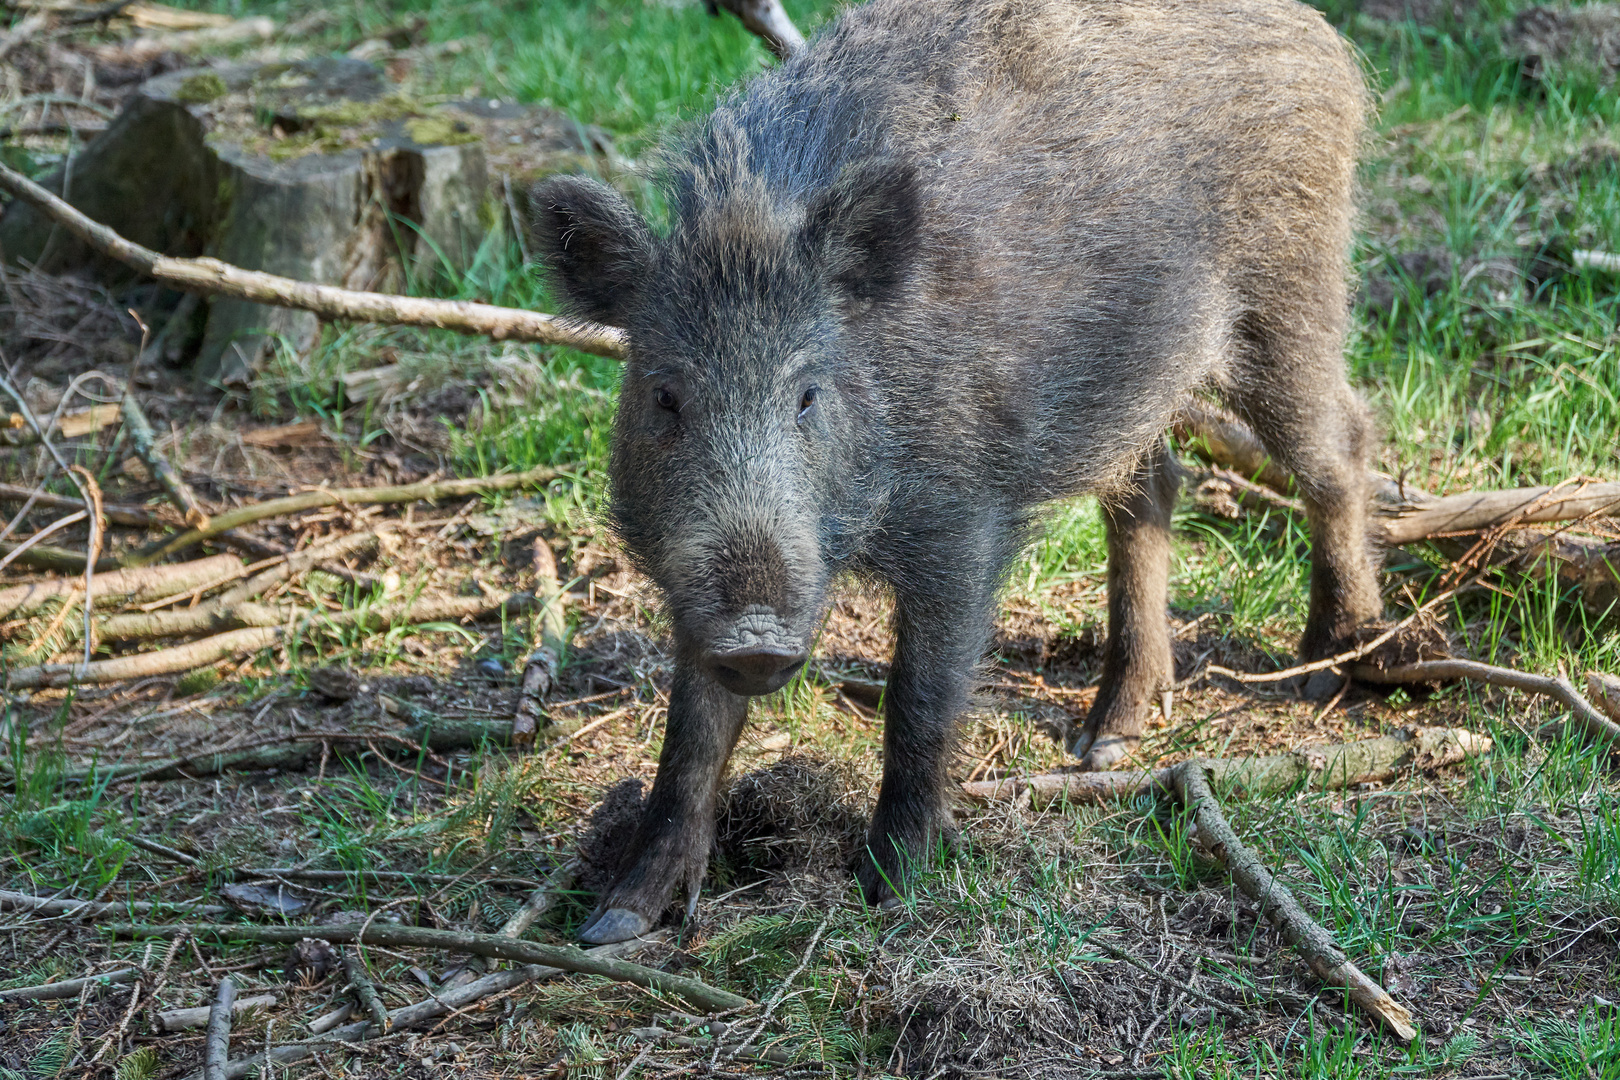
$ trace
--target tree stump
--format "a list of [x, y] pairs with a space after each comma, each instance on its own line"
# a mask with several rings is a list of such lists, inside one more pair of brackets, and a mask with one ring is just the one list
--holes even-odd
[[[137, 242], [175, 256], [211, 255], [240, 267], [355, 289], [392, 291], [448, 268], [465, 268], [491, 226], [505, 227], [507, 215], [492, 198], [484, 140], [523, 141], [503, 132], [511, 112], [481, 101], [428, 107], [393, 89], [373, 65], [352, 59], [322, 59], [289, 64], [228, 66], [173, 72], [145, 83], [108, 128], [43, 182], [85, 213]], [[319, 323], [313, 314], [212, 297], [192, 373], [200, 384], [245, 382], [278, 344], [303, 355], [318, 341]], [[127, 269], [95, 255], [24, 203], [14, 203], [0, 217], [0, 256], [50, 273], [86, 267], [111, 282], [128, 281]], [[602, 143], [577, 125], [551, 124], [549, 151], [564, 151], [559, 165], [577, 165], [570, 155], [594, 157]]]

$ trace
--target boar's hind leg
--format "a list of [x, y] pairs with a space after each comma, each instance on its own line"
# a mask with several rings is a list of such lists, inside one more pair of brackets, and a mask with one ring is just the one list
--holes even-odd
[[1098, 693], [1084, 726], [1071, 737], [1069, 749], [1088, 769], [1107, 770], [1131, 753], [1139, 742], [1145, 717], [1174, 682], [1167, 612], [1171, 517], [1181, 478], [1162, 439], [1136, 470], [1127, 488], [1102, 500], [1107, 536], [1108, 633]]
[[[1249, 332], [1259, 363], [1243, 375], [1229, 396], [1236, 411], [1249, 422], [1268, 451], [1293, 474], [1304, 500], [1312, 539], [1309, 614], [1299, 649], [1299, 660], [1309, 662], [1330, 656], [1355, 643], [1357, 631], [1380, 618], [1382, 607], [1367, 529], [1366, 461], [1369, 426], [1365, 407], [1343, 377], [1342, 336], [1325, 328], [1311, 334], [1309, 318], [1289, 320], [1295, 331]], [[1341, 681], [1330, 672], [1322, 672], [1306, 686], [1307, 697], [1332, 696]]]
[[723, 772], [746, 717], [747, 699], [732, 694], [684, 658], [677, 659], [658, 773], [621, 873], [579, 935], [583, 941], [600, 945], [639, 936], [654, 926], [678, 886], [684, 886], [694, 898], [704, 876], [714, 836], [716, 792]]
[[885, 695], [883, 777], [865, 851], [859, 859], [858, 878], [869, 903], [891, 903], [903, 889], [911, 867], [926, 859], [933, 844], [954, 836], [946, 797], [948, 768], [955, 745], [956, 724], [967, 702], [970, 676], [982, 658], [995, 610], [997, 575], [1017, 543], [1009, 534], [1005, 544], [976, 542], [973, 538], [935, 546], [951, 555], [950, 576], [929, 574], [925, 579], [896, 584], [896, 649]]

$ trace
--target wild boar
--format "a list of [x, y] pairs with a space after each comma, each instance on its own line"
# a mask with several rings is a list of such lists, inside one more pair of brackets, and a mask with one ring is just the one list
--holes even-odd
[[880, 0], [849, 10], [802, 54], [747, 84], [676, 141], [662, 169], [670, 222], [656, 231], [621, 195], [587, 178], [555, 178], [535, 190], [536, 232], [557, 288], [574, 314], [626, 328], [629, 342], [611, 454], [611, 518], [627, 550], [667, 596], [676, 661], [659, 772], [622, 874], [580, 936], [603, 943], [645, 932], [682, 886], [694, 903], [710, 851], [716, 791], [752, 697], [780, 689], [804, 664], [834, 576], [851, 573], [893, 590], [897, 643], [887, 687], [882, 786], [858, 876], [869, 900], [883, 903], [904, 887], [908, 866], [950, 830], [945, 791], [956, 723], [987, 642], [1003, 578], [1049, 500], [1087, 492], [1102, 498], [1108, 534], [1108, 637], [1098, 698], [1070, 748], [1094, 769], [1126, 756], [1173, 674], [1166, 613], [1170, 514], [1178, 485], [1163, 434], [1185, 400], [1206, 393], [1227, 402], [1298, 479], [1313, 533], [1310, 609], [1301, 658], [1329, 656], [1382, 611], [1364, 524], [1367, 421], [1342, 365], [1354, 161], [1364, 122], [1366, 92], [1352, 52], [1316, 11], [1294, 0]]

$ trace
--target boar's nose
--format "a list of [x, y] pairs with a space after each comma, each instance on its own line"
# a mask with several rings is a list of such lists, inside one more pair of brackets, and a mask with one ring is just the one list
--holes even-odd
[[732, 693], [744, 696], [756, 696], [771, 693], [785, 685], [806, 661], [805, 651], [778, 646], [755, 646], [731, 651], [710, 651], [705, 658], [705, 665], [711, 674]]
[[756, 696], [771, 693], [785, 685], [805, 662], [807, 644], [775, 609], [759, 604], [751, 604], [732, 622], [708, 640], [700, 661], [709, 674], [731, 692], [743, 696]]

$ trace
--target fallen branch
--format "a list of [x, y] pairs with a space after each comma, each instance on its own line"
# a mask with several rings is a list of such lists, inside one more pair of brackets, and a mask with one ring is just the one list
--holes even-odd
[[137, 914], [148, 914], [156, 910], [182, 912], [212, 916], [228, 914], [235, 910], [229, 907], [196, 902], [166, 903], [155, 903], [143, 901], [100, 902], [58, 898], [43, 898], [8, 890], [0, 890], [0, 909], [22, 910], [41, 915], [93, 918]]
[[1307, 915], [1289, 891], [1238, 838], [1223, 815], [1207, 781], [1203, 762], [1194, 760], [1179, 766], [1169, 777], [1179, 798], [1194, 816], [1202, 840], [1214, 856], [1225, 865], [1234, 882], [1255, 903], [1324, 984], [1345, 988], [1352, 1002], [1382, 1022], [1403, 1042], [1410, 1042], [1418, 1035], [1411, 1013], [1350, 961], [1326, 930]]
[[[1466, 493], [1442, 497], [1408, 487], [1383, 474], [1369, 471], [1367, 480], [1373, 492], [1376, 538], [1387, 544], [1397, 545], [1447, 534], [1479, 531], [1504, 522], [1539, 523], [1580, 519], [1612, 509], [1620, 514], [1620, 483], [1586, 484], [1556, 488], [1549, 487]], [[1285, 495], [1293, 491], [1292, 475], [1275, 462], [1248, 426], [1212, 406], [1189, 405], [1173, 430], [1198, 456]], [[1557, 496], [1535, 505], [1550, 494]]]
[[228, 975], [221, 979], [215, 1000], [209, 1012], [204, 1045], [204, 1061], [202, 1071], [204, 1080], [224, 1080], [224, 1070], [229, 1058], [229, 1038], [232, 1024], [235, 989], [233, 979]]
[[[213, 1010], [212, 1005], [161, 1011], [157, 1019], [158, 1026], [164, 1033], [173, 1033], [202, 1027], [208, 1024]], [[255, 996], [235, 999], [230, 1008], [233, 1014], [256, 1008], [268, 1008], [279, 1003], [279, 997], [274, 994], [262, 994]]]
[[387, 1011], [383, 1005], [363, 959], [353, 952], [345, 950], [342, 954], [342, 965], [350, 988], [378, 1031], [385, 1032], [389, 1030]]
[[194, 492], [166, 458], [157, 450], [155, 434], [147, 417], [132, 393], [126, 393], [123, 404], [125, 429], [135, 452], [164, 490], [186, 524], [195, 528], [207, 528], [209, 517]]
[[[119, 421], [121, 414], [119, 404], [113, 403], [96, 405], [66, 413], [57, 418], [54, 424], [46, 425], [51, 434], [67, 439], [76, 439], [95, 433]], [[25, 416], [13, 412], [4, 421], [0, 421], [0, 446], [17, 447], [32, 445], [41, 440], [39, 432], [28, 425]]]
[[537, 730], [544, 725], [544, 699], [555, 683], [560, 662], [567, 646], [566, 607], [568, 596], [560, 582], [555, 558], [545, 537], [536, 537], [533, 543], [533, 562], [535, 569], [534, 593], [542, 599], [536, 647], [527, 658], [520, 681], [519, 701], [512, 725], [512, 743], [517, 746], [533, 745]]
[[104, 989], [133, 982], [141, 977], [141, 968], [126, 968], [104, 974], [31, 986], [0, 990], [0, 1003], [15, 1003], [79, 998], [88, 990]]
[[162, 541], [130, 557], [126, 565], [145, 565], [240, 526], [272, 518], [328, 506], [385, 505], [463, 497], [546, 483], [564, 474], [564, 468], [541, 467], [520, 473], [403, 485], [338, 489], [321, 488], [282, 498], [248, 505], [214, 516], [206, 528], [197, 528]]
[[438, 328], [496, 339], [566, 346], [615, 359], [626, 355], [623, 331], [599, 325], [569, 321], [540, 313], [471, 302], [437, 300], [341, 289], [242, 269], [212, 258], [172, 258], [131, 242], [12, 169], [0, 163], [0, 189], [34, 206], [92, 249], [185, 292], [229, 296], [254, 302], [310, 311], [325, 319]]
[[[233, 571], [239, 572], [244, 564], [236, 555], [220, 554], [185, 563], [99, 572], [92, 584], [96, 600], [114, 603], [137, 603], [166, 597], [216, 581], [227, 580]], [[0, 619], [29, 615], [55, 599], [77, 596], [83, 579], [53, 578], [0, 590]], [[82, 570], [84, 559], [82, 554], [71, 553], [78, 561], [77, 570]]]
[[[108, 617], [99, 625], [99, 635], [105, 641], [116, 641], [217, 632], [251, 626], [281, 625], [297, 615], [295, 610], [285, 606], [275, 609], [251, 605], [258, 614], [251, 616], [236, 610], [278, 584], [291, 580], [330, 560], [347, 557], [375, 546], [379, 538], [374, 531], [345, 536], [285, 557], [279, 564], [265, 569], [206, 604], [176, 611], [123, 614]], [[231, 578], [224, 578], [209, 585], [223, 584]]]
[[389, 882], [439, 884], [456, 884], [464, 882], [486, 886], [497, 886], [535, 889], [537, 884], [528, 878], [496, 877], [469, 879], [466, 874], [405, 871], [365, 870], [354, 871], [340, 870], [319, 870], [296, 867], [266, 868], [250, 868], [228, 871], [228, 875], [235, 879], [286, 878], [292, 880], [345, 883], [360, 879], [376, 883]]
[[282, 641], [284, 628], [273, 626], [237, 630], [183, 645], [148, 653], [91, 662], [43, 664], [16, 669], [7, 675], [6, 684], [11, 690], [61, 688], [85, 684], [101, 684], [168, 674], [179, 674], [244, 653], [253, 653]]
[[99, 684], [187, 672], [234, 656], [256, 652], [298, 635], [311, 624], [328, 628], [385, 626], [406, 621], [427, 622], [453, 620], [484, 615], [498, 609], [508, 616], [517, 616], [533, 607], [532, 594], [515, 594], [499, 599], [484, 596], [430, 598], [338, 612], [316, 612], [243, 603], [219, 614], [222, 623], [242, 627], [182, 645], [154, 651], [92, 662], [43, 664], [15, 669], [5, 680], [11, 690], [54, 688], [63, 689], [76, 685]]
[[1365, 682], [1396, 685], [1440, 682], [1461, 679], [1529, 692], [1551, 698], [1569, 709], [1573, 718], [1589, 736], [1620, 746], [1620, 725], [1604, 716], [1562, 676], [1547, 677], [1465, 659], [1434, 659], [1387, 667], [1360, 663], [1352, 668], [1352, 677]]
[[26, 539], [9, 546], [9, 550], [0, 559], [0, 571], [12, 562], [24, 557], [43, 540], [56, 532], [88, 519], [91, 515], [85, 510], [80, 510], [63, 517], [42, 528]]
[[[1420, 727], [1370, 739], [1335, 745], [1307, 747], [1294, 753], [1226, 759], [1207, 759], [1202, 763], [1215, 783], [1225, 788], [1237, 788], [1252, 796], [1274, 795], [1298, 789], [1314, 791], [1340, 790], [1362, 783], [1386, 782], [1407, 769], [1433, 769], [1490, 753], [1493, 740], [1463, 729]], [[1180, 765], [1158, 770], [1099, 772], [1057, 772], [962, 784], [965, 795], [978, 802], [1019, 801], [1027, 794], [1037, 810], [1057, 801], [1091, 803], [1131, 797], [1171, 787], [1172, 774]]]
[[469, 953], [527, 964], [541, 964], [563, 970], [626, 982], [674, 995], [707, 1012], [719, 1012], [750, 1005], [747, 999], [696, 980], [636, 964], [597, 955], [575, 947], [548, 945], [490, 934], [373, 923], [369, 925], [258, 926], [210, 924], [186, 925], [109, 924], [107, 930], [121, 937], [171, 937], [185, 929], [198, 936], [214, 936], [224, 940], [295, 943], [306, 937], [323, 939], [334, 944], [360, 943], [391, 947], [416, 947]]

